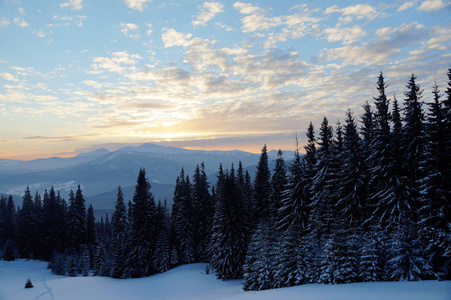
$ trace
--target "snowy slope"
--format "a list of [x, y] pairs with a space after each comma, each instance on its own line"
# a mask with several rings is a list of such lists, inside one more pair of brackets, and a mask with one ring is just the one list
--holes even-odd
[[[451, 281], [394, 282], [372, 283], [360, 283], [340, 285], [328, 285], [314, 284], [274, 290], [255, 292], [244, 292], [241, 287], [241, 280], [222, 281], [215, 279], [214, 275], [204, 275], [205, 264], [194, 264], [180, 266], [168, 272], [146, 278], [122, 280], [103, 277], [79, 277], [75, 278], [53, 275], [46, 267], [46, 263], [33, 261], [4, 262], [0, 260], [0, 300], [56, 299], [61, 300], [74, 300], [107, 299], [111, 300], [128, 299], [269, 299], [306, 299], [310, 300], [345, 299], [349, 300], [358, 299], [374, 300], [378, 299], [417, 300], [451, 300]], [[35, 284], [33, 289], [25, 289], [24, 285], [28, 277]]]

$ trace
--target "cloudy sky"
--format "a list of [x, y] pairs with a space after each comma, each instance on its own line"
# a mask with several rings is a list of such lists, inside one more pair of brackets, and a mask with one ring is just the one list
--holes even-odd
[[431, 87], [435, 81], [445, 90], [447, 68], [451, 68], [451, 5], [449, 0], [407, 1], [403, 0], [377, 1], [270, 1], [256, 0], [252, 2], [167, 0], [66, 0], [54, 1], [0, 0], [0, 158], [25, 159], [54, 156], [69, 156], [104, 146], [112, 150], [124, 144], [150, 142], [196, 149], [240, 149], [258, 153], [265, 142], [272, 149], [294, 150], [296, 132], [302, 147], [306, 128], [311, 120], [318, 129], [324, 115], [333, 123], [344, 119], [344, 112], [350, 107], [358, 117], [365, 101], [373, 102], [372, 96], [377, 96], [376, 77], [380, 71], [384, 71], [390, 97], [397, 96], [401, 103], [406, 82], [411, 73], [415, 73], [424, 91], [424, 101], [431, 101]]

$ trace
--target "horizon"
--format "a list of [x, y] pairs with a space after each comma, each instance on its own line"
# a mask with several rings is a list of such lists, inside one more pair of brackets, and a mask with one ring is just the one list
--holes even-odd
[[344, 120], [346, 110], [351, 109], [358, 122], [365, 101], [373, 104], [378, 74], [382, 71], [388, 85], [387, 96], [392, 100], [396, 94], [401, 106], [408, 77], [414, 72], [422, 89], [424, 103], [432, 100], [432, 87], [436, 81], [443, 94], [451, 54], [451, 2], [447, 0], [427, 0], [380, 2], [350, 1], [283, 1], [276, 4], [270, 0], [248, 2], [139, 0], [90, 1], [86, 0], [18, 1], [5, 0], [0, 3], [0, 37], [7, 42], [0, 50], [0, 159], [30, 160], [52, 157], [71, 157], [109, 145], [150, 143], [199, 150], [240, 150], [258, 154], [265, 143], [269, 149], [296, 150], [296, 134], [299, 139], [300, 151], [305, 143], [305, 131], [310, 121], [318, 129], [325, 115], [331, 125]]
[[[24, 162], [43, 159], [54, 158], [70, 158], [104, 149], [110, 153], [126, 147], [138, 147], [142, 146], [146, 144], [150, 144], [165, 147], [169, 147], [188, 150], [215, 151], [240, 151], [255, 154], [261, 154], [261, 149], [267, 144], [262, 144], [260, 150], [257, 152], [248, 151], [240, 149], [220, 149], [212, 148], [208, 149], [197, 147], [193, 147], [187, 146], [187, 147], [172, 145], [168, 145], [164, 143], [159, 143], [145, 142], [143, 143], [134, 143], [112, 144], [108, 144], [102, 145], [97, 148], [92, 148], [88, 150], [81, 152], [74, 153], [70, 153], [66, 156], [62, 155], [58, 156], [53, 155], [33, 158], [31, 159], [7, 159], [10, 160], [15, 160]], [[281, 151], [285, 152], [292, 151], [289, 149], [284, 149], [280, 148], [276, 149], [272, 149], [268, 148], [267, 152], [283, 150]], [[299, 153], [303, 153], [301, 150]]]

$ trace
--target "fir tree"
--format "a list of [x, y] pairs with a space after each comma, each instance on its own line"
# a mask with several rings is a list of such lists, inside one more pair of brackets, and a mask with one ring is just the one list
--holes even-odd
[[96, 252], [96, 254], [94, 258], [94, 263], [93, 274], [96, 276], [110, 276], [111, 268], [111, 263], [109, 259], [108, 255], [103, 244], [100, 243], [97, 247]]
[[230, 173], [223, 173], [220, 167], [220, 171], [217, 189], [217, 203], [215, 211], [212, 235], [212, 241], [211, 254], [212, 252], [211, 264], [218, 278], [224, 279], [235, 278], [241, 278], [243, 274], [243, 267], [247, 246], [247, 228], [245, 227], [243, 215], [243, 204], [240, 200], [238, 193], [233, 166]]
[[418, 234], [418, 229], [409, 217], [403, 216], [400, 223], [397, 227], [393, 237], [393, 243], [392, 247], [394, 256], [389, 262], [390, 278], [392, 280], [397, 280], [402, 281], [406, 280], [411, 281], [415, 281], [427, 278], [432, 274], [430, 267], [422, 256], [422, 252], [424, 251], [424, 245]]
[[214, 203], [212, 197], [209, 192], [209, 184], [207, 180], [207, 176], [205, 173], [205, 167], [203, 162], [200, 167], [197, 164], [193, 179], [192, 192], [192, 196], [194, 204], [194, 224], [196, 247], [196, 255], [197, 253], [196, 261], [205, 261], [209, 255], [207, 250], [210, 243], [211, 235], [210, 231], [212, 226], [214, 211]]
[[281, 284], [277, 283], [282, 280], [283, 275], [279, 274], [280, 278], [276, 276], [278, 268], [277, 251], [277, 241], [276, 236], [277, 234], [274, 221], [267, 218], [258, 224], [258, 225], [250, 243], [244, 266], [244, 280], [243, 284], [245, 290], [263, 290], [272, 288]]
[[91, 259], [89, 250], [87, 245], [82, 245], [80, 250], [79, 265], [79, 273], [80, 273], [84, 276], [88, 276], [89, 274], [91, 263]]
[[168, 215], [166, 200], [163, 206], [159, 200], [157, 207], [158, 236], [156, 244], [155, 262], [154, 263], [155, 267], [158, 272], [164, 272], [168, 271], [171, 265], [171, 252], [169, 240], [169, 230], [170, 226], [169, 213]]
[[351, 111], [347, 110], [346, 123], [344, 129], [344, 150], [342, 154], [342, 165], [339, 172], [340, 183], [336, 186], [337, 194], [337, 207], [339, 211], [341, 220], [343, 220], [346, 227], [353, 227], [360, 226], [368, 216], [366, 201], [367, 180], [365, 159], [362, 152], [362, 142], [358, 134], [354, 118]]
[[174, 192], [174, 202], [172, 214], [175, 227], [176, 239], [179, 245], [179, 257], [181, 262], [188, 263], [194, 262], [197, 256], [196, 250], [195, 223], [194, 225], [195, 214], [192, 195], [192, 189], [189, 176], [185, 175], [183, 168], [182, 168], [181, 172], [176, 181], [176, 184]]
[[4, 245], [6, 241], [5, 238], [5, 232], [4, 227], [6, 215], [6, 197], [2, 196], [0, 198], [0, 249]]
[[282, 152], [279, 148], [278, 155], [276, 160], [276, 164], [272, 178], [271, 182], [272, 186], [273, 194], [273, 198], [274, 208], [277, 213], [282, 205], [282, 198], [285, 192], [285, 189], [288, 182], [287, 177], [287, 169], [285, 165], [285, 162], [282, 156]]
[[298, 149], [294, 152], [294, 159], [290, 167], [290, 175], [287, 182], [286, 189], [282, 196], [281, 206], [278, 213], [278, 226], [281, 231], [285, 231], [292, 227], [302, 229], [300, 230], [305, 230], [307, 226], [308, 213], [307, 211], [310, 198], [309, 187], [309, 179], [307, 174], [305, 165], [301, 161]]
[[434, 99], [432, 103], [428, 103], [429, 107], [429, 111], [426, 125], [427, 139], [425, 158], [421, 165], [424, 176], [417, 182], [420, 184], [419, 211], [419, 224], [423, 229], [423, 234], [428, 243], [426, 251], [426, 257], [434, 272], [438, 274], [451, 274], [451, 269], [447, 270], [446, 241], [443, 237], [450, 234], [448, 218], [451, 212], [448, 199], [451, 197], [447, 176], [446, 137], [446, 120], [443, 115], [443, 104], [440, 100], [441, 96], [437, 84], [433, 88]]
[[373, 232], [367, 232], [363, 237], [363, 243], [362, 243], [360, 259], [359, 264], [359, 273], [358, 275], [361, 281], [366, 282], [373, 282], [381, 280], [381, 270], [380, 266], [381, 264], [380, 259], [378, 253], [378, 242], [377, 235]]
[[150, 275], [155, 272], [153, 265], [156, 237], [156, 229], [155, 218], [156, 210], [154, 198], [150, 190], [151, 186], [146, 177], [145, 169], [140, 169], [133, 198], [133, 206], [131, 214], [132, 221], [131, 224], [131, 251], [129, 259], [129, 264], [133, 271], [132, 277], [141, 277]]
[[335, 204], [333, 201], [333, 196], [334, 192], [331, 188], [330, 183], [334, 178], [333, 170], [333, 135], [332, 128], [328, 123], [328, 119], [324, 117], [320, 130], [320, 137], [318, 144], [322, 147], [318, 149], [318, 161], [315, 167], [316, 173], [313, 179], [311, 187], [311, 192], [313, 196], [312, 201], [309, 205], [311, 209], [309, 226], [316, 234], [318, 239], [323, 235], [329, 235], [331, 232], [333, 224], [333, 208]]
[[9, 195], [6, 202], [6, 206], [4, 212], [4, 220], [3, 224], [4, 234], [4, 239], [6, 242], [10, 239], [11, 243], [15, 245], [17, 240], [17, 214], [15, 204], [12, 195]]
[[262, 149], [261, 155], [258, 163], [253, 188], [253, 204], [255, 209], [253, 218], [252, 223], [255, 225], [263, 219], [265, 218], [274, 216], [274, 203], [272, 203], [271, 198], [272, 191], [270, 181], [270, 173], [268, 163], [268, 158], [266, 144]]
[[123, 194], [120, 186], [119, 185], [117, 195], [117, 199], [115, 205], [115, 210], [112, 216], [112, 278], [126, 278], [127, 274], [125, 273], [127, 258], [129, 247], [129, 224], [128, 224], [126, 208], [123, 197]]
[[23, 258], [35, 258], [37, 251], [37, 246], [39, 242], [37, 239], [38, 229], [38, 225], [35, 210], [35, 206], [30, 191], [29, 187], [27, 185], [23, 198], [22, 207], [20, 213], [18, 217], [18, 241], [19, 255]]
[[[89, 252], [89, 257], [91, 262], [92, 261], [94, 257], [96, 243], [97, 241], [96, 227], [95, 222], [94, 210], [92, 205], [90, 204], [87, 210], [86, 223], [87, 221], [86, 228], [86, 239], [85, 242], [87, 243], [82, 245], [86, 246]], [[84, 247], [83, 246], [80, 253], [83, 253], [84, 249]]]
[[409, 203], [412, 209], [414, 209], [415, 201], [418, 197], [418, 191], [416, 181], [420, 179], [422, 174], [420, 163], [423, 159], [425, 143], [424, 134], [424, 114], [422, 108], [422, 90], [416, 82], [416, 76], [412, 74], [406, 86], [407, 90], [404, 94], [406, 97], [404, 101], [404, 125], [402, 129], [401, 144], [401, 150], [403, 153], [403, 162], [402, 169], [405, 188], [408, 194], [406, 199]]

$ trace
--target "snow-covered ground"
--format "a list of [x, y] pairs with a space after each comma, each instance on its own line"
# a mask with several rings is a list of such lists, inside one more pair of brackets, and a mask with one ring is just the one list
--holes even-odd
[[[205, 264], [195, 264], [179, 266], [166, 273], [156, 275], [146, 278], [122, 280], [103, 277], [70, 277], [53, 275], [46, 267], [47, 263], [35, 261], [24, 261], [8, 262], [0, 261], [0, 300], [26, 300], [35, 299], [39, 300], [100, 299], [117, 300], [130, 299], [279, 299], [305, 299], [309, 300], [346, 299], [363, 299], [432, 300], [451, 300], [451, 281], [394, 282], [372, 283], [359, 283], [340, 285], [334, 285], [312, 284], [282, 289], [254, 292], [244, 292], [241, 287], [241, 280], [233, 280], [225, 281], [217, 280], [213, 274], [205, 275]], [[23, 288], [28, 277], [35, 287], [31, 289]]]

